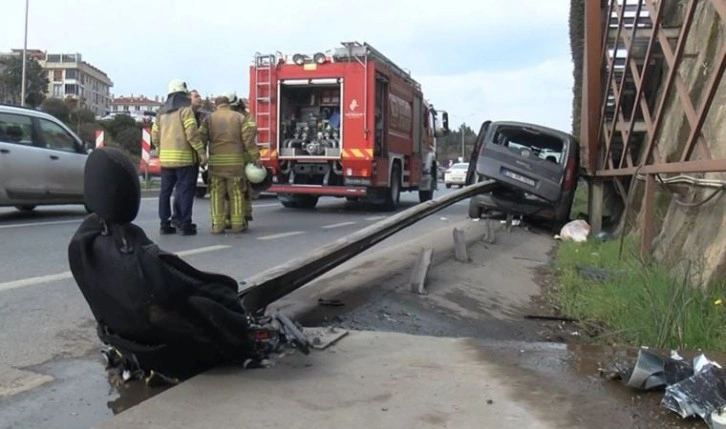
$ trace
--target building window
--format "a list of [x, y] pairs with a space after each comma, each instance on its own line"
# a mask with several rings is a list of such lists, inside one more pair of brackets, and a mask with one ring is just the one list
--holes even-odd
[[53, 70], [53, 81], [56, 82], [61, 82], [63, 79], [63, 71], [61, 70]]
[[74, 84], [65, 84], [65, 94], [78, 95], [78, 85]]
[[62, 97], [63, 95], [63, 85], [61, 84], [53, 84], [53, 89], [52, 91], [53, 97]]
[[139, 105], [136, 105], [134, 109], [136, 110], [134, 111], [140, 111], [141, 109]]

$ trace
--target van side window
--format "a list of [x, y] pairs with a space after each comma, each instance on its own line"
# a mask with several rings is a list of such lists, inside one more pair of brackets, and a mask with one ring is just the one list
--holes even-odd
[[64, 129], [56, 123], [43, 119], [39, 119], [41, 132], [43, 136], [43, 140], [45, 143], [45, 147], [49, 149], [58, 150], [69, 152], [78, 152], [78, 148], [77, 143], [73, 137]]
[[0, 141], [7, 143], [26, 145], [30, 146], [33, 145], [32, 134], [32, 120], [30, 117], [12, 114], [0, 113]]

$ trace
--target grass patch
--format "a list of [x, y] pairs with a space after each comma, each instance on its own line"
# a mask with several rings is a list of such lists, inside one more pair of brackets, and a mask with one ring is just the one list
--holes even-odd
[[[595, 333], [594, 339], [603, 342], [684, 350], [705, 349], [711, 351], [726, 351], [726, 288], [723, 283], [705, 286], [691, 284], [687, 279], [689, 273], [678, 275], [662, 266], [654, 265], [644, 266], [635, 255], [636, 244], [634, 239], [625, 239], [622, 262], [618, 256], [620, 241], [616, 240], [604, 242], [592, 240], [585, 243], [561, 242], [556, 252], [555, 263], [558, 286], [551, 292], [551, 298], [567, 315], [581, 320], [584, 328], [598, 327], [601, 332]], [[584, 273], [577, 267], [587, 267]], [[601, 276], [592, 276], [593, 271]]]

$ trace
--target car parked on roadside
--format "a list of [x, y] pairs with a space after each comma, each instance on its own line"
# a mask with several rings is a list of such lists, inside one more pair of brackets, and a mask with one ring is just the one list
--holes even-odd
[[469, 167], [469, 163], [455, 163], [445, 171], [444, 177], [444, 181], [446, 188], [450, 188], [454, 185], [460, 186], [460, 188], [464, 186], [466, 181], [466, 174]]
[[475, 146], [479, 149], [476, 166], [475, 183], [488, 179], [494, 179], [501, 185], [494, 191], [474, 196], [470, 199], [469, 214], [470, 218], [479, 218], [484, 211], [496, 211], [548, 221], [556, 228], [568, 221], [579, 177], [580, 149], [578, 141], [571, 134], [539, 125], [521, 122], [502, 121], [489, 123], [487, 127], [482, 127]]
[[31, 211], [37, 206], [75, 204], [84, 205], [84, 170], [87, 157], [91, 150], [91, 146], [83, 141], [68, 127], [62, 122], [49, 114], [29, 108], [0, 104], [0, 206], [12, 206], [24, 211]]

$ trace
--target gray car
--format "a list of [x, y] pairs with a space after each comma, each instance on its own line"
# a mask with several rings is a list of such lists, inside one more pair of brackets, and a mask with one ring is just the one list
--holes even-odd
[[82, 141], [73, 131], [53, 116], [33, 109], [6, 105], [0, 105], [0, 206], [14, 206], [20, 210], [29, 211], [40, 205], [84, 204], [83, 189], [84, 169], [90, 146]]
[[579, 175], [579, 144], [573, 136], [564, 132], [535, 124], [503, 121], [491, 123], [488, 127], [482, 127], [476, 146], [478, 150], [474, 181], [480, 181], [488, 178], [496, 180], [501, 186], [494, 191], [472, 197], [470, 201], [469, 214], [472, 218], [479, 218], [483, 211], [507, 212], [548, 221], [556, 228], [567, 222], [573, 202]]

